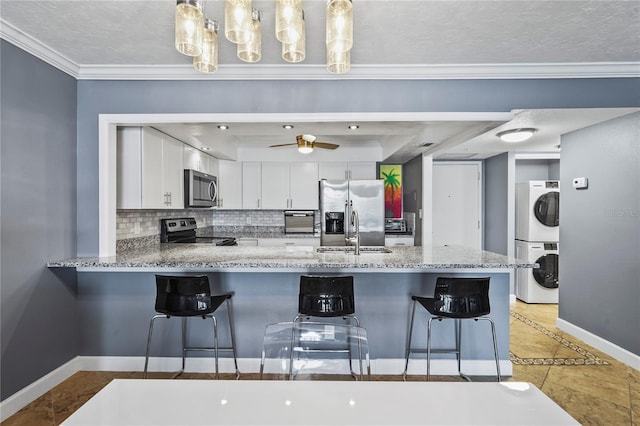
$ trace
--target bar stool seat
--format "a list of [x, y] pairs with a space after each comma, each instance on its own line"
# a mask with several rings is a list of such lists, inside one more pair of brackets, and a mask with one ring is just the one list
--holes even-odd
[[[456, 355], [458, 370], [460, 376], [470, 381], [468, 377], [461, 372], [461, 328], [462, 320], [484, 320], [490, 322], [493, 341], [493, 345], [497, 376], [497, 382], [501, 380], [497, 342], [494, 321], [488, 316], [490, 312], [489, 293], [489, 278], [437, 277], [436, 284], [433, 297], [411, 296], [412, 302], [412, 310], [405, 356], [405, 366], [402, 378], [406, 380], [410, 353], [427, 353], [427, 380], [430, 380], [430, 369], [431, 353], [452, 353]], [[431, 329], [432, 321], [436, 320], [440, 322], [445, 319], [455, 319], [455, 335], [456, 347], [451, 349], [431, 350]], [[415, 349], [411, 347], [415, 315], [416, 304], [420, 304], [430, 315], [427, 325], [427, 349]]]
[[[219, 351], [231, 351], [233, 355], [236, 377], [239, 378], [239, 374], [232, 314], [231, 303], [234, 292], [211, 295], [208, 276], [204, 275], [190, 276], [172, 276], [156, 275], [156, 294], [155, 309], [158, 314], [152, 317], [149, 328], [144, 368], [144, 379], [147, 375], [150, 348], [155, 320], [161, 318], [182, 317], [182, 369], [173, 377], [176, 377], [184, 372], [187, 352], [194, 351], [214, 351], [215, 373], [217, 379], [219, 374]], [[214, 347], [188, 346], [186, 341], [187, 331], [187, 321], [188, 317], [200, 317], [204, 319], [211, 319], [213, 323], [213, 337]], [[213, 313], [226, 301], [231, 343], [231, 347], [219, 347], [218, 340], [217, 320]]]

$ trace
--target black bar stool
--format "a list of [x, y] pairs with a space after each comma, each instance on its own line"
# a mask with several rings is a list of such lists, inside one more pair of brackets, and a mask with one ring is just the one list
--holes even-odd
[[[355, 315], [355, 304], [353, 276], [321, 276], [301, 275], [300, 282], [298, 313], [292, 323], [292, 346], [295, 339], [296, 324], [301, 323], [313, 317], [328, 318], [341, 318], [350, 326], [352, 321], [360, 328], [360, 321]], [[362, 361], [362, 350], [358, 344], [361, 380], [363, 376]], [[291, 360], [290, 367], [293, 367], [293, 350], [291, 350]], [[349, 344], [349, 362], [351, 366], [351, 348]], [[351, 367], [351, 374], [356, 379], [357, 376]], [[368, 376], [370, 376], [370, 370], [368, 366]], [[291, 369], [290, 378], [293, 374]]]
[[[455, 353], [460, 376], [470, 381], [461, 371], [461, 326], [462, 320], [487, 320], [491, 326], [497, 375], [497, 382], [501, 381], [497, 342], [494, 323], [491, 318], [487, 316], [490, 312], [489, 295], [489, 284], [490, 278], [464, 278], [458, 277], [454, 278], [438, 277], [436, 283], [433, 298], [417, 296], [412, 296], [412, 311], [409, 329], [409, 334], [406, 348], [405, 365], [402, 379], [406, 379], [410, 353], [427, 353], [427, 380], [430, 380], [430, 367], [431, 353]], [[433, 320], [441, 321], [445, 319], [452, 319], [456, 320], [455, 333], [456, 346], [452, 349], [443, 349], [431, 350], [431, 325]], [[412, 349], [411, 344], [415, 313], [416, 303], [422, 305], [432, 316], [428, 319], [427, 334], [427, 349]]]
[[[173, 377], [176, 377], [184, 372], [185, 366], [186, 353], [190, 351], [213, 351], [215, 359], [215, 374], [218, 379], [218, 351], [232, 351], [236, 373], [236, 378], [239, 378], [236, 348], [231, 306], [231, 299], [234, 293], [230, 292], [211, 296], [208, 275], [194, 276], [170, 276], [156, 275], [156, 294], [155, 309], [159, 314], [152, 317], [149, 328], [144, 369], [144, 379], [147, 375], [150, 347], [153, 331], [154, 321], [159, 318], [168, 319], [173, 316], [182, 318], [182, 369]], [[200, 317], [204, 319], [209, 318], [213, 321], [214, 347], [193, 347], [187, 346], [186, 337], [187, 317]], [[213, 313], [226, 301], [231, 340], [231, 347], [218, 347], [217, 321]]]

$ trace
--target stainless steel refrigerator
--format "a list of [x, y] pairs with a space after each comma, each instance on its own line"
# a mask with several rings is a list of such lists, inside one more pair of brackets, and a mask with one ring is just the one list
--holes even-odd
[[352, 220], [354, 210], [359, 220], [360, 246], [385, 246], [384, 219], [384, 187], [383, 180], [320, 180], [319, 188], [321, 223], [321, 246], [347, 246], [346, 239], [355, 236], [355, 228]]

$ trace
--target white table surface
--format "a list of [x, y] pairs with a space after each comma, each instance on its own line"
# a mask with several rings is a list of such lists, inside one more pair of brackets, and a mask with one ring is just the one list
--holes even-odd
[[63, 426], [82, 425], [159, 425], [346, 425], [415, 425], [420, 424], [457, 425], [579, 425], [574, 419], [532, 384], [521, 382], [488, 383], [410, 382], [266, 381], [161, 380], [115, 379], [66, 420]]

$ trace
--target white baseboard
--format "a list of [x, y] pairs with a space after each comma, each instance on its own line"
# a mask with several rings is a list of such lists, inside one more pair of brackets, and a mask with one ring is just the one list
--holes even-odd
[[[80, 370], [87, 371], [142, 371], [144, 367], [144, 357], [79, 357]], [[402, 374], [404, 367], [404, 359], [371, 359], [371, 373], [379, 375], [397, 375]], [[488, 376], [495, 375], [495, 362], [491, 360], [462, 360], [462, 369], [465, 374], [472, 376]], [[181, 358], [152, 357], [149, 361], [149, 371], [160, 372], [169, 372], [178, 371], [181, 366]], [[213, 363], [211, 358], [187, 358], [186, 371], [198, 373], [210, 373], [214, 371]], [[432, 374], [437, 375], [457, 375], [457, 365], [455, 360], [446, 360], [434, 359], [431, 366]], [[244, 373], [258, 373], [260, 368], [260, 359], [256, 358], [238, 358], [239, 370]], [[408, 374], [426, 374], [426, 359], [412, 359], [409, 364]], [[219, 362], [219, 372], [224, 373], [231, 373], [235, 372], [232, 358], [221, 358]], [[512, 364], [509, 360], [500, 360], [501, 376], [511, 376], [513, 371]]]
[[558, 318], [555, 325], [561, 330], [569, 334], [591, 346], [603, 352], [617, 360], [634, 368], [640, 371], [640, 356], [635, 354], [600, 337], [569, 322], [565, 320]]
[[0, 402], [0, 421], [4, 421], [11, 416], [53, 388], [79, 371], [78, 357], [76, 357], [12, 395]]
[[[0, 403], [1, 422], [5, 420], [57, 385], [79, 371], [144, 371], [144, 357], [79, 356], [33, 383], [12, 395]], [[401, 375], [404, 369], [404, 359], [372, 359], [371, 364], [371, 373], [377, 375]], [[495, 362], [491, 360], [462, 360], [462, 367], [463, 373], [469, 376], [490, 376], [495, 375]], [[180, 370], [181, 364], [181, 358], [152, 357], [149, 361], [149, 372], [174, 372]], [[212, 373], [215, 369], [211, 358], [192, 358], [187, 358], [186, 371], [200, 373]], [[434, 375], [457, 375], [457, 365], [455, 360], [449, 360], [433, 359], [430, 372]], [[239, 358], [238, 362], [239, 370], [244, 373], [258, 373], [260, 368], [260, 358]], [[426, 375], [426, 359], [412, 359], [409, 364], [408, 375]], [[219, 372], [224, 373], [231, 373], [235, 372], [233, 360], [229, 358], [220, 358], [219, 363]], [[505, 377], [512, 376], [513, 369], [510, 360], [500, 360], [501, 375]]]

